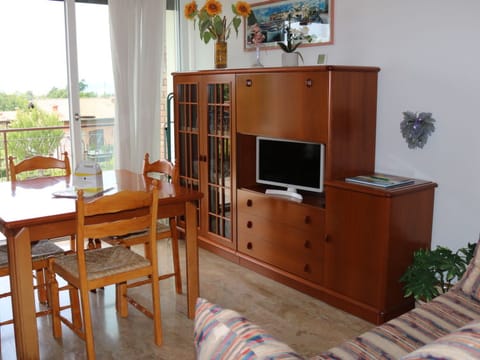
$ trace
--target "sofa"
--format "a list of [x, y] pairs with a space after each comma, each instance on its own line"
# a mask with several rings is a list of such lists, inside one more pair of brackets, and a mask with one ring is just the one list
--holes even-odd
[[[437, 297], [431, 301], [423, 304], [398, 317], [310, 358], [310, 360], [397, 359], [407, 360], [424, 359], [443, 359], [457, 360], [480, 359], [480, 251], [477, 245], [474, 256], [462, 278], [448, 292]], [[259, 326], [250, 322], [240, 314], [230, 309], [225, 309], [200, 297], [197, 301], [194, 329], [194, 342], [198, 359], [305, 359], [286, 344], [275, 339]]]

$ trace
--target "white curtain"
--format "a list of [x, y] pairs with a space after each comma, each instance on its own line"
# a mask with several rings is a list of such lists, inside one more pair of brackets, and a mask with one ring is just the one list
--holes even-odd
[[116, 168], [128, 169], [139, 173], [142, 169], [142, 163], [145, 152], [149, 152], [152, 159], [157, 159], [160, 154], [160, 136], [161, 132], [160, 119], [161, 76], [164, 59], [163, 54], [164, 44], [165, 2], [157, 0], [109, 0], [110, 30], [113, 68], [116, 98], [115, 159]]

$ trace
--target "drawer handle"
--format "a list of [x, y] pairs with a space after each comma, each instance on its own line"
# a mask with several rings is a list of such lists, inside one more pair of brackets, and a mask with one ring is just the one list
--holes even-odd
[[246, 81], [246, 85], [247, 87], [251, 87], [252, 85], [252, 80], [251, 79], [247, 79]]
[[311, 273], [311, 269], [309, 265], [310, 264], [305, 264], [304, 267], [304, 272], [307, 273]]
[[312, 79], [307, 79], [305, 82], [305, 84], [307, 88], [311, 88], [313, 86], [313, 82]]
[[248, 242], [247, 245], [247, 249], [250, 250], [254, 247], [253, 246], [252, 242]]
[[249, 207], [253, 206], [253, 201], [250, 199], [248, 199], [246, 203], [247, 207]]
[[307, 239], [304, 243], [304, 247], [308, 249], [312, 248], [311, 247], [311, 242], [308, 240]]
[[253, 225], [252, 221], [247, 221], [247, 225], [246, 223], [247, 228], [249, 228], [249, 229], [253, 227]]
[[307, 215], [306, 217], [305, 215], [304, 222], [306, 224], [311, 224], [311, 217]]

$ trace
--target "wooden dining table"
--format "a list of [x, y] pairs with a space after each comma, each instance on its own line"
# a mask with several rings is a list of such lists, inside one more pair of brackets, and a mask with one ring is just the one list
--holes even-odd
[[[55, 197], [53, 194], [72, 188], [71, 177], [61, 177], [38, 178], [21, 181], [0, 183], [0, 232], [6, 236], [8, 250], [16, 351], [18, 359], [40, 359], [36, 321], [32, 275], [30, 242], [44, 239], [68, 236], [75, 233], [75, 198]], [[195, 311], [195, 301], [199, 294], [199, 270], [197, 236], [197, 200], [202, 199], [203, 193], [165, 182], [160, 182], [158, 216], [162, 218], [185, 215], [186, 274], [187, 284], [187, 316], [193, 320]], [[146, 190], [150, 180], [142, 175], [125, 170], [103, 171], [103, 185], [108, 194], [123, 190]]]

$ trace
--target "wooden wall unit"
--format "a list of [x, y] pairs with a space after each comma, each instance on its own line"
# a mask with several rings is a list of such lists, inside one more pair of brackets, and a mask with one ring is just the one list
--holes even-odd
[[[415, 249], [430, 246], [435, 183], [418, 180], [412, 185], [392, 190], [374, 189], [364, 186], [345, 183], [344, 177], [374, 172], [378, 67], [313, 66], [309, 67], [216, 70], [174, 74], [176, 157], [182, 184], [200, 189], [206, 195], [199, 204], [199, 235], [200, 245], [231, 260], [375, 323], [381, 323], [411, 308], [413, 301], [404, 298], [398, 279], [411, 261]], [[325, 185], [323, 194], [302, 192], [304, 199], [302, 203], [265, 195], [265, 187], [255, 182], [255, 140], [259, 136], [325, 143]]]

